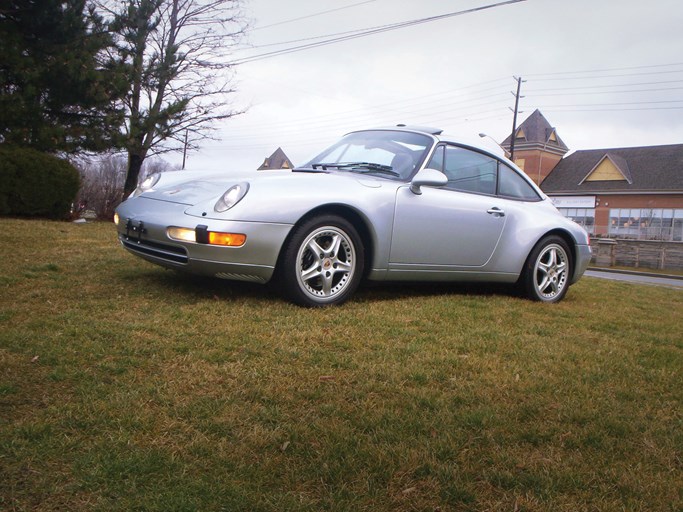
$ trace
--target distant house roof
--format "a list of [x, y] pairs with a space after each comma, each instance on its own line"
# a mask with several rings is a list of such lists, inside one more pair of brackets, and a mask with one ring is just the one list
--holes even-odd
[[[567, 153], [569, 149], [559, 136], [556, 131], [537, 108], [523, 123], [516, 128], [515, 150], [534, 149], [540, 149], [561, 154]], [[509, 150], [511, 145], [512, 135], [510, 135], [501, 144], [505, 149]]]
[[266, 158], [261, 166], [257, 170], [284, 169], [292, 169], [294, 166], [291, 161], [279, 146], [271, 156]]
[[562, 159], [542, 183], [541, 187], [547, 194], [576, 193], [639, 192], [658, 191], [683, 192], [683, 144], [609, 149], [580, 150]]

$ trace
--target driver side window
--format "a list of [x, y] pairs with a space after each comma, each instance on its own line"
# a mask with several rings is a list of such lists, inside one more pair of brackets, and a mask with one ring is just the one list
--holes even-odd
[[519, 174], [505, 164], [493, 158], [471, 150], [455, 146], [440, 145], [435, 150], [427, 167], [442, 171], [448, 178], [448, 184], [443, 188], [466, 192], [491, 195], [498, 195], [508, 198], [526, 201], [540, 201], [540, 197], [530, 184], [525, 181]]

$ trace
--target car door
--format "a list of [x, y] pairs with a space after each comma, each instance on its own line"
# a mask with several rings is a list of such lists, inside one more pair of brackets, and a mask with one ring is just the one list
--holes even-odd
[[498, 161], [488, 156], [468, 149], [453, 146], [443, 146], [438, 148], [428, 166], [443, 171], [448, 178], [448, 184], [442, 188], [422, 187], [421, 194], [415, 194], [407, 187], [397, 190], [395, 216], [390, 256], [390, 269], [417, 268], [433, 269], [447, 267], [481, 267], [489, 261], [498, 244], [506, 225], [505, 200], [496, 196]]

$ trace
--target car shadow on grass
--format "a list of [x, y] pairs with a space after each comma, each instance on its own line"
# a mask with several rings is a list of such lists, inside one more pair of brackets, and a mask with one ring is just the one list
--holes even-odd
[[447, 296], [451, 297], [460, 296], [492, 297], [499, 296], [514, 298], [520, 298], [520, 293], [517, 287], [510, 284], [488, 283], [480, 283], [424, 282], [383, 282], [379, 283], [373, 282], [367, 282], [361, 286], [353, 300], [373, 302], [378, 301], [388, 301], [403, 298], [426, 298], [440, 296]]
[[[146, 291], [152, 290], [164, 296], [171, 294], [178, 300], [196, 301], [208, 298], [220, 300], [244, 300], [279, 303], [288, 303], [279, 289], [277, 283], [271, 282], [265, 284], [226, 280], [205, 276], [201, 276], [168, 270], [152, 268], [127, 272], [122, 278], [129, 282], [135, 282], [136, 288]], [[521, 295], [516, 286], [508, 284], [486, 283], [399, 282], [371, 282], [365, 281], [348, 302], [381, 302], [407, 298], [424, 298], [440, 296], [466, 296], [489, 297], [499, 296], [517, 298]]]
[[266, 300], [280, 300], [279, 296], [272, 291], [272, 286], [248, 282], [226, 280], [205, 276], [201, 276], [168, 270], [152, 268], [150, 269], [131, 271], [129, 275], [121, 276], [127, 281], [134, 281], [137, 287], [146, 290], [153, 290], [164, 295], [171, 294], [189, 300], [197, 300], [208, 298], [227, 300], [243, 299]]

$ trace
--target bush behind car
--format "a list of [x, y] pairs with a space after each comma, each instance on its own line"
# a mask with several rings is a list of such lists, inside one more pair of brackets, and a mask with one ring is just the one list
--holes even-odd
[[0, 149], [0, 214], [25, 217], [41, 217], [53, 219], [61, 219], [67, 217], [80, 185], [80, 177], [76, 168], [63, 159], [28, 148], [21, 148], [2, 145]]

